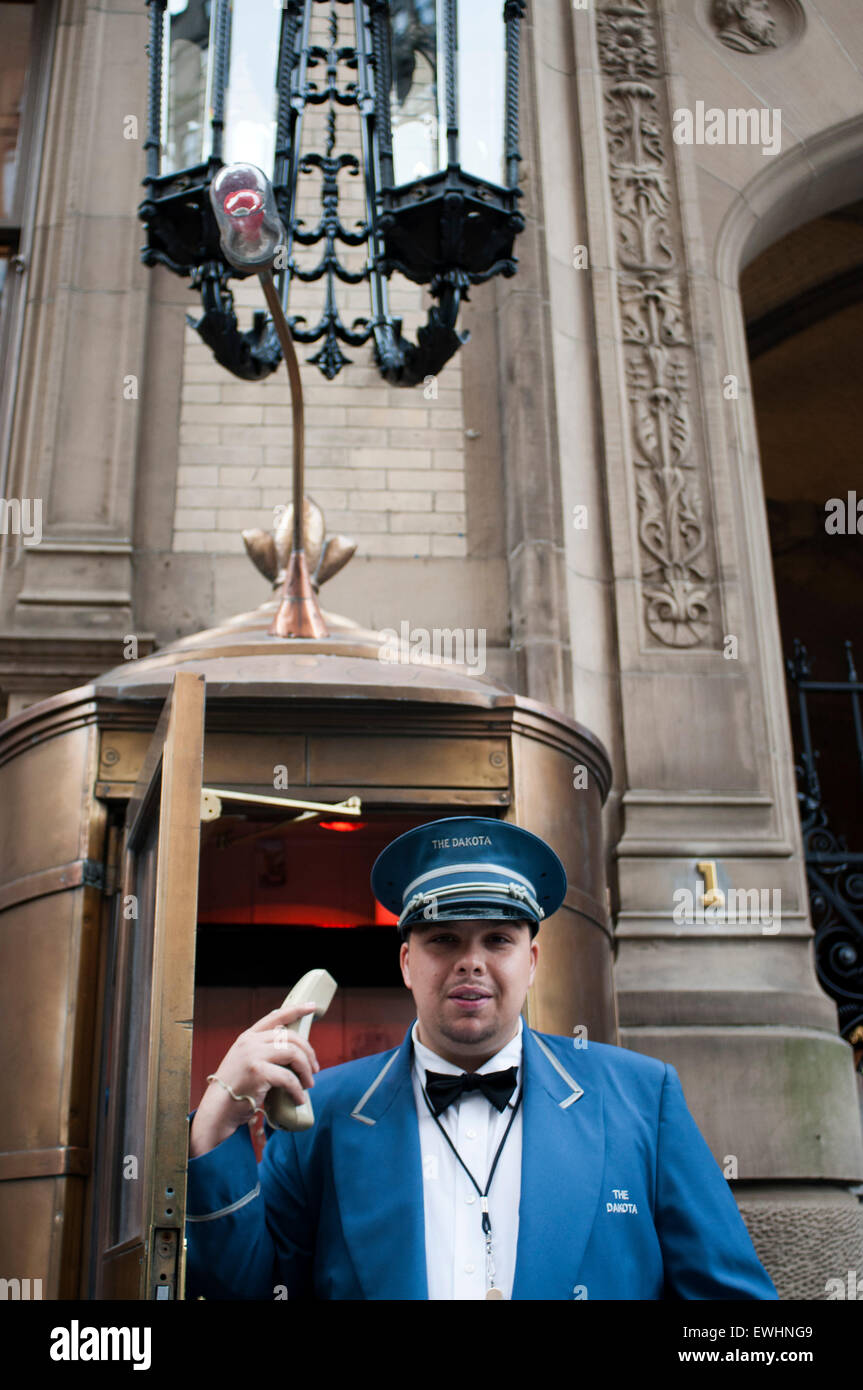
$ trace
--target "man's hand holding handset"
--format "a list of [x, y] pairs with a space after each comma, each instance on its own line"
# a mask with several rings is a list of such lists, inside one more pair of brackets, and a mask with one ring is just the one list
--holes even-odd
[[314, 1084], [314, 1072], [321, 1070], [308, 1037], [312, 1019], [326, 1012], [336, 988], [335, 980], [324, 970], [313, 970], [301, 979], [278, 1009], [271, 1011], [239, 1036], [222, 1059], [194, 1115], [190, 1135], [189, 1157], [195, 1158], [218, 1146], [260, 1109], [265, 1109], [269, 1121], [275, 1128], [296, 1130], [308, 1128], [313, 1122], [312, 1106], [306, 1093]]

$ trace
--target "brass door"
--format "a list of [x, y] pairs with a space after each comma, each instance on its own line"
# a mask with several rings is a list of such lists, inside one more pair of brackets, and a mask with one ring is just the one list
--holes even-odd
[[123, 835], [121, 891], [117, 894], [111, 979], [112, 999], [105, 1060], [106, 1110], [98, 1176], [93, 1294], [102, 1299], [170, 1299], [183, 1297], [188, 1105], [191, 1056], [205, 698], [204, 677], [179, 671], [164, 706], [127, 810]]

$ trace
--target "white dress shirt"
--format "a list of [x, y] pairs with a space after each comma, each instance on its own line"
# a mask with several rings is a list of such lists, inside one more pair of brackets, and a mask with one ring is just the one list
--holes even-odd
[[[479, 1195], [439, 1130], [422, 1093], [426, 1070], [459, 1076], [465, 1069], [439, 1057], [417, 1039], [417, 1022], [412, 1028], [413, 1056], [412, 1080], [418, 1120], [423, 1173], [426, 1260], [429, 1300], [484, 1300], [487, 1291], [486, 1246]], [[517, 1035], [477, 1070], [481, 1074], [517, 1066], [517, 1086], [507, 1106], [500, 1113], [481, 1091], [466, 1092], [437, 1118], [483, 1192], [494, 1157], [512, 1115], [522, 1080], [522, 1020], [519, 1016]], [[518, 1231], [521, 1174], [523, 1102], [519, 1106], [496, 1169], [488, 1196], [495, 1284], [507, 1299], [512, 1297]]]

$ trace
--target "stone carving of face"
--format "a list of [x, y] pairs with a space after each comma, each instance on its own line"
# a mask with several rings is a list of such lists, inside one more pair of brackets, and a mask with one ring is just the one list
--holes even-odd
[[713, 18], [720, 31], [719, 36], [726, 45], [742, 51], [753, 52], [759, 47], [776, 46], [775, 30], [776, 22], [770, 12], [768, 0], [714, 0]]

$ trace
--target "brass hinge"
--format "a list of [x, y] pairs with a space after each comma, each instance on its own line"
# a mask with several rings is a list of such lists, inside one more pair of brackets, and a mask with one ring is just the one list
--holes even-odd
[[85, 858], [82, 862], [81, 875], [81, 881], [83, 885], [97, 888], [101, 892], [105, 892], [105, 877], [104, 866], [100, 861]]

